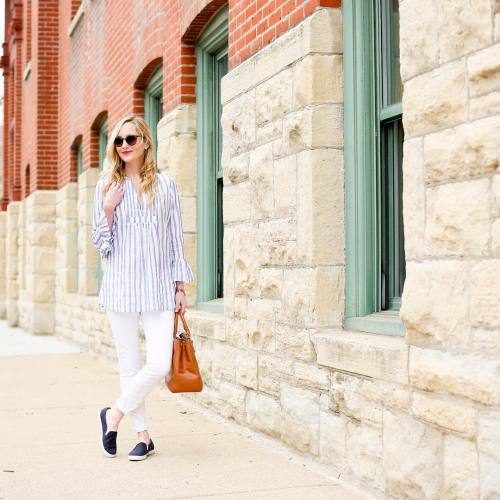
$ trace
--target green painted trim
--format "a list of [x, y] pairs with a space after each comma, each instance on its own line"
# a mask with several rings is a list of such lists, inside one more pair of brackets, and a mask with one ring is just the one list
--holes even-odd
[[397, 314], [394, 314], [393, 311], [384, 311], [360, 317], [354, 317], [346, 318], [344, 326], [346, 330], [380, 334], [396, 336], [405, 336], [405, 327], [402, 321]]
[[[101, 125], [99, 131], [99, 171], [102, 171], [104, 166], [104, 161], [106, 157], [106, 152], [108, 137], [108, 123], [106, 118]], [[99, 254], [98, 263], [98, 290], [100, 287], [102, 282], [103, 274], [102, 263], [102, 259]]]
[[83, 150], [82, 143], [80, 142], [77, 148], [77, 176], [79, 177], [80, 175], [83, 171]]
[[228, 35], [228, 14], [229, 10], [227, 5], [220, 10], [201, 33], [197, 41], [197, 48], [201, 49], [208, 52], [215, 52], [220, 50], [222, 46], [227, 45]]
[[223, 315], [224, 313], [224, 306], [223, 299], [219, 298], [211, 301], [201, 302], [196, 302], [196, 309], [209, 312], [216, 313]]
[[[79, 178], [83, 171], [83, 146], [81, 141], [78, 145], [77, 150], [77, 188], [79, 183]], [[80, 279], [79, 271], [78, 252], [80, 236], [80, 232], [77, 226], [77, 246], [76, 253], [77, 251], [76, 282], [76, 288], [75, 292], [79, 293], [78, 292], [79, 288], [79, 277]], [[79, 189], [77, 189], [78, 194]]]
[[162, 105], [163, 85], [163, 68], [161, 65], [152, 75], [145, 89], [144, 102], [144, 118], [150, 127], [153, 139], [153, 152], [154, 158], [156, 158], [158, 145], [157, 136], [157, 127], [163, 113]]
[[394, 326], [394, 320], [387, 316], [388, 311], [376, 312], [381, 310], [382, 219], [381, 207], [382, 197], [381, 154], [381, 119], [394, 119], [402, 110], [401, 103], [390, 105], [381, 113], [381, 93], [377, 82], [381, 82], [381, 65], [377, 55], [382, 49], [382, 41], [376, 32], [380, 17], [380, 0], [354, 0], [342, 3], [344, 52], [344, 149], [345, 183], [346, 279], [345, 328], [395, 335], [404, 335], [401, 320], [396, 320], [400, 326]]
[[371, 22], [373, 15], [371, 2], [354, 0], [342, 3], [344, 50], [344, 157], [345, 173], [346, 285], [346, 300], [345, 317], [357, 317], [372, 313], [378, 300], [377, 280], [375, 274], [377, 258], [375, 242], [377, 241], [378, 222], [372, 208], [375, 204], [376, 168], [367, 174], [366, 165], [376, 165], [375, 148], [376, 140], [374, 95], [375, 91], [372, 59], [373, 49], [373, 26]]
[[227, 43], [228, 38], [227, 19], [228, 10], [226, 6], [215, 17], [204, 31], [197, 43], [196, 49], [197, 67], [196, 103], [197, 121], [197, 246], [197, 302], [201, 307], [209, 301], [217, 298], [222, 287], [222, 262], [223, 228], [218, 228], [222, 223], [222, 197], [218, 164], [220, 159], [219, 131], [220, 127], [219, 119], [220, 107], [218, 93], [218, 84], [223, 72], [221, 68], [222, 61], [227, 57]]
[[380, 121], [383, 122], [387, 121], [391, 121], [402, 116], [403, 111], [401, 102], [399, 102], [386, 107], [381, 110], [380, 115]]

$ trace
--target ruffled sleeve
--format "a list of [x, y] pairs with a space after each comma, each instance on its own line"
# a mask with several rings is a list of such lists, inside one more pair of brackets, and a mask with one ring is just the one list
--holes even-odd
[[184, 250], [183, 234], [181, 216], [179, 196], [175, 181], [171, 180], [170, 195], [171, 204], [170, 207], [171, 215], [169, 219], [169, 226], [168, 230], [169, 238], [171, 276], [172, 281], [177, 281], [192, 282], [194, 278], [192, 270], [185, 257]]
[[107, 257], [112, 252], [113, 246], [113, 242], [116, 231], [116, 216], [113, 217], [113, 222], [111, 232], [110, 230], [106, 215], [103, 208], [104, 197], [102, 190], [103, 185], [102, 181], [99, 181], [96, 186], [93, 208], [92, 237], [93, 243], [96, 248], [103, 257]]

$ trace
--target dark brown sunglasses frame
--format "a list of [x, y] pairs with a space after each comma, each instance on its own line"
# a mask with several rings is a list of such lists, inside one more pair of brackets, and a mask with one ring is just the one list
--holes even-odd
[[[118, 136], [114, 139], [114, 145], [117, 147], [123, 147], [124, 142], [129, 146], [133, 146], [137, 143], [137, 139], [143, 136], [139, 135], [128, 134], [128, 135], [124, 137]], [[129, 141], [130, 137], [135, 139], [132, 145]], [[118, 145], [118, 141], [120, 142]]]

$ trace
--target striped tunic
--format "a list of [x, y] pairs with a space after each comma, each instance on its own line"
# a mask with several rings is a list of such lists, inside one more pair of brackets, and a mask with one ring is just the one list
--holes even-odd
[[99, 305], [116, 312], [142, 312], [175, 309], [175, 281], [193, 282], [193, 273], [184, 255], [182, 226], [178, 191], [175, 182], [168, 175], [158, 172], [155, 198], [151, 210], [147, 206], [147, 196], [144, 192], [140, 202], [131, 177], [125, 177], [125, 187], [123, 197], [115, 209], [111, 232], [103, 208], [103, 189], [107, 179], [101, 178], [97, 183], [94, 197], [92, 235], [94, 245], [102, 256], [106, 258], [106, 265], [99, 294]]

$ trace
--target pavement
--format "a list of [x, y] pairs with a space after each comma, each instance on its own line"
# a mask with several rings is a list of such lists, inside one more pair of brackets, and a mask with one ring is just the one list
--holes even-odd
[[166, 387], [158, 385], [145, 400], [151, 435], [157, 452], [140, 462], [130, 462], [126, 456], [137, 442], [128, 416], [120, 424], [117, 444], [118, 456], [106, 459], [100, 448], [100, 430], [97, 413], [100, 408], [111, 405], [119, 395], [119, 380], [117, 367], [92, 352], [85, 352], [76, 346], [51, 336], [32, 335], [19, 328], [10, 328], [4, 319], [0, 325], [0, 500], [155, 499], [269, 500], [282, 499], [314, 499], [363, 500], [373, 498], [354, 485], [338, 479], [326, 466], [296, 452], [279, 441], [225, 419], [179, 394], [170, 393]]

